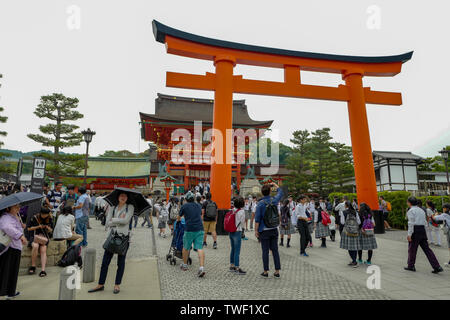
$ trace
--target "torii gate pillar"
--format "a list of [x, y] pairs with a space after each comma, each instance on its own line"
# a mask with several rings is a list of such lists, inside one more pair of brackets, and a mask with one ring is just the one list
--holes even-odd
[[366, 203], [374, 210], [378, 210], [378, 200], [376, 182], [370, 137], [362, 79], [362, 73], [343, 73], [343, 78], [348, 88], [349, 93], [348, 108], [349, 121], [353, 153], [356, 188], [358, 200], [362, 200]]
[[227, 143], [225, 140], [230, 139], [227, 135], [227, 129], [232, 128], [233, 110], [233, 69], [235, 65], [235, 59], [228, 56], [217, 56], [214, 61], [216, 74], [215, 81], [213, 120], [213, 128], [221, 132], [221, 137], [223, 137], [222, 145], [215, 145], [211, 159], [215, 158], [218, 162], [212, 162], [210, 178], [211, 192], [219, 209], [228, 209], [230, 206], [231, 172], [231, 161], [227, 161], [229, 155], [225, 154], [225, 147]]

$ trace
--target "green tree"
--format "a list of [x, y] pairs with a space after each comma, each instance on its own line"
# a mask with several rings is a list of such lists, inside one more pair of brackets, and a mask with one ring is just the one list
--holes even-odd
[[[14, 172], [14, 168], [9, 164], [5, 162], [5, 157], [8, 157], [12, 155], [4, 152], [0, 152], [0, 174], [8, 173], [12, 173]], [[8, 117], [0, 115], [0, 123], [6, 123], [8, 119]], [[6, 137], [8, 132], [4, 131], [0, 131], [0, 136]], [[4, 107], [0, 107], [0, 113], [4, 112]], [[0, 141], [0, 148], [4, 145], [4, 141]], [[2, 74], [0, 74], [0, 78], [2, 78]]]
[[132, 151], [125, 150], [115, 151], [111, 150], [107, 150], [99, 157], [111, 157], [130, 158], [136, 158], [137, 156], [136, 154], [131, 152]]
[[286, 183], [289, 189], [296, 195], [308, 192], [310, 188], [310, 182], [311, 180], [309, 172], [311, 167], [310, 160], [310, 143], [311, 139], [308, 130], [298, 130], [293, 133], [293, 138], [289, 141], [294, 145], [291, 153], [286, 160], [288, 170], [289, 169], [293, 171], [287, 178]]
[[330, 128], [324, 128], [313, 131], [310, 143], [310, 155], [312, 162], [312, 176], [311, 174], [312, 181], [311, 186], [313, 191], [323, 197], [334, 189], [333, 178], [333, 150], [331, 149], [332, 143], [331, 144]]
[[344, 182], [349, 178], [354, 177], [354, 170], [353, 163], [352, 148], [341, 143], [336, 142], [331, 144], [331, 147], [334, 151], [332, 159], [333, 165], [333, 177], [334, 183], [338, 185], [341, 192], [345, 191], [344, 190]]
[[53, 147], [53, 153], [42, 152], [34, 153], [34, 155], [48, 159], [47, 172], [52, 178], [57, 179], [63, 176], [74, 175], [78, 174], [84, 167], [83, 155], [60, 153], [61, 149], [80, 145], [83, 139], [82, 133], [74, 131], [80, 127], [66, 122], [73, 121], [83, 118], [82, 114], [75, 110], [78, 106], [79, 99], [75, 98], [66, 97], [62, 94], [55, 93], [47, 96], [42, 96], [39, 104], [34, 112], [37, 117], [49, 119], [53, 122], [39, 127], [41, 134], [28, 134], [27, 136], [36, 142], [40, 143], [45, 147]]

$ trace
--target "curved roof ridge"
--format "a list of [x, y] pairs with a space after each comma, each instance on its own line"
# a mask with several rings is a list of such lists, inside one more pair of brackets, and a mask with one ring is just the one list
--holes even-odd
[[153, 19], [152, 26], [155, 40], [161, 43], [165, 43], [165, 39], [166, 35], [185, 40], [207, 45], [238, 50], [295, 57], [325, 60], [366, 63], [388, 63], [399, 62], [404, 63], [411, 59], [413, 51], [408, 52], [403, 54], [386, 56], [355, 56], [331, 54], [298, 51], [283, 49], [259, 46], [227, 41], [205, 37], [175, 29], [165, 25]]

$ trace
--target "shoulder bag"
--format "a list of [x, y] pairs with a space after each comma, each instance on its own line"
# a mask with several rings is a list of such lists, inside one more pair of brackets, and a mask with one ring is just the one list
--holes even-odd
[[[44, 236], [42, 235], [36, 234], [36, 230], [34, 230], [34, 233], [33, 242], [40, 245], [46, 245], [48, 242], [49, 241], [48, 236]], [[42, 226], [39, 220], [36, 215], [36, 219], [38, 222], [40, 227], [42, 227]], [[44, 228], [40, 228], [43, 230], [44, 234], [46, 234], [46, 232]]]
[[[129, 245], [129, 232], [127, 235], [121, 234], [114, 230], [111, 230], [111, 231], [108, 237], [103, 245], [103, 248], [107, 251], [113, 254], [117, 253], [119, 255], [125, 255], [128, 249]], [[114, 217], [116, 210], [117, 207], [115, 207], [112, 215], [114, 219]], [[126, 207], [126, 212], [128, 212], [128, 204]]]

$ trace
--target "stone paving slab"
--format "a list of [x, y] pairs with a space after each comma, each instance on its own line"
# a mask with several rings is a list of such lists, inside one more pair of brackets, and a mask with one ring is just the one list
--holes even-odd
[[[268, 279], [261, 277], [262, 268], [261, 249], [259, 243], [255, 240], [243, 241], [241, 252], [241, 268], [247, 271], [247, 275], [239, 276], [228, 272], [230, 247], [228, 236], [219, 236], [218, 241], [219, 246], [217, 250], [212, 249], [212, 240], [209, 236], [209, 246], [205, 249], [206, 255], [206, 274], [204, 278], [197, 278], [198, 262], [197, 254], [192, 251], [191, 255], [193, 262], [188, 271], [182, 272], [179, 267], [182, 259], [177, 259], [177, 266], [172, 266], [165, 259], [171, 241], [170, 237], [164, 239], [160, 237], [156, 238], [158, 257], [158, 263], [161, 282], [162, 298], [178, 300], [187, 299], [226, 299], [237, 300], [256, 299], [260, 300], [271, 299], [279, 300], [342, 299], [346, 300], [363, 299], [389, 299], [389, 296], [373, 290], [319, 267], [302, 260], [299, 256], [294, 256], [281, 251], [280, 253], [282, 268], [281, 279], [273, 278], [273, 261], [272, 256], [270, 263], [271, 271]], [[292, 253], [296, 249], [292, 248]]]

